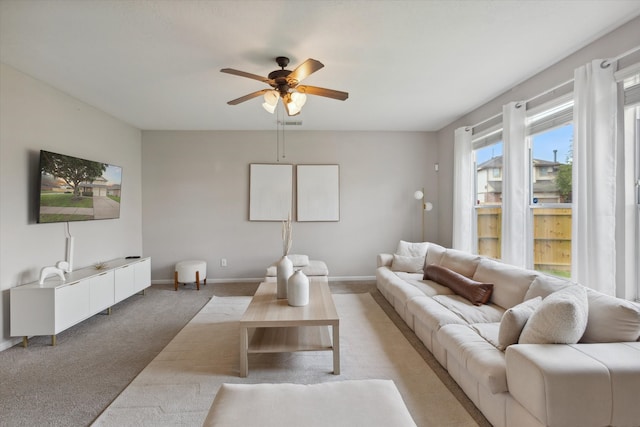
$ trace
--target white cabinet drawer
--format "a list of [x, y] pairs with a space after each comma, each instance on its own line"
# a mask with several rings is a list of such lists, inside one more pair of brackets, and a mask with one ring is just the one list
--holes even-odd
[[88, 280], [83, 280], [60, 287], [55, 290], [55, 331], [57, 333], [89, 317], [90, 313], [89, 309], [90, 305], [90, 285]]
[[102, 273], [97, 276], [90, 279], [90, 309], [91, 313], [96, 313], [104, 310], [110, 307], [114, 304], [114, 271], [108, 271], [103, 273]]

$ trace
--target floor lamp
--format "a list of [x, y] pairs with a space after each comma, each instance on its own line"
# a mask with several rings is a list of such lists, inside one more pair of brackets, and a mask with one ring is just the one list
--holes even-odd
[[421, 201], [420, 212], [421, 217], [422, 239], [423, 243], [425, 240], [425, 236], [424, 213], [426, 211], [431, 211], [433, 208], [433, 203], [425, 201], [424, 192], [424, 188], [421, 189], [414, 192], [414, 199]]

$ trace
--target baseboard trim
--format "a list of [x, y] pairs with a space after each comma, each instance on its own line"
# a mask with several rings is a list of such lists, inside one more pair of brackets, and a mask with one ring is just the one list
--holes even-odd
[[16, 345], [22, 342], [22, 338], [11, 338], [1, 343], [0, 344], [0, 351], [3, 351], [15, 346]]
[[[260, 282], [264, 280], [264, 277], [257, 278], [214, 278], [216, 279], [207, 278], [207, 283], [237, 283], [256, 282]], [[374, 280], [377, 278], [374, 276], [329, 276], [328, 279], [330, 281], [369, 281]], [[174, 279], [155, 279], [151, 281], [152, 284], [163, 285], [174, 285]]]
[[330, 281], [369, 281], [376, 280], [376, 276], [331, 276], [327, 279]]

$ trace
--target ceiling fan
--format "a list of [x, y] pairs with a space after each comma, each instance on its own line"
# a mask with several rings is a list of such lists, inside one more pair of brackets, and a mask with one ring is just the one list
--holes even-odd
[[229, 105], [236, 105], [264, 94], [263, 107], [273, 115], [279, 98], [281, 98], [288, 115], [293, 116], [299, 114], [306, 100], [306, 94], [321, 96], [344, 101], [349, 97], [347, 92], [299, 84], [304, 78], [324, 67], [322, 63], [314, 59], [309, 58], [292, 71], [284, 69], [289, 63], [289, 57], [276, 57], [276, 62], [282, 69], [273, 71], [266, 77], [229, 68], [219, 70], [222, 72], [261, 81], [269, 85], [274, 89], [265, 89], [254, 92], [228, 102]]

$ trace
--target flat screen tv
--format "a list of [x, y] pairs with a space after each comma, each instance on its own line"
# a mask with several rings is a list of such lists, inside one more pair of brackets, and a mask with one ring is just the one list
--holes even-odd
[[37, 223], [44, 223], [112, 219], [119, 218], [122, 177], [122, 167], [41, 150], [39, 168], [40, 177], [39, 181], [38, 210]]

